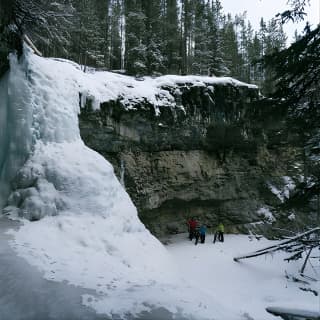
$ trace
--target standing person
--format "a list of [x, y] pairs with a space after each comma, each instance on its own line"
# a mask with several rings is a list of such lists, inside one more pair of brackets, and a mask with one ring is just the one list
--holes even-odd
[[221, 221], [220, 223], [219, 221], [218, 228], [217, 226], [216, 231], [214, 237], [213, 243], [215, 243], [218, 237], [218, 241], [223, 242], [224, 242], [224, 226]]
[[194, 232], [195, 240], [195, 245], [197, 245], [199, 240], [200, 234], [199, 228], [197, 225]]
[[218, 226], [218, 239], [220, 242], [224, 242], [224, 226], [221, 221]]
[[206, 227], [204, 224], [202, 224], [199, 231], [200, 233], [200, 241], [202, 244], [205, 243]]
[[188, 224], [189, 238], [191, 242], [194, 237], [195, 235], [195, 230], [197, 226], [197, 222], [193, 216], [192, 218], [188, 220]]

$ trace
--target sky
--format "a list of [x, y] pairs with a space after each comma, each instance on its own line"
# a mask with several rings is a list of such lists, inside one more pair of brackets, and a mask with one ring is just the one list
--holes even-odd
[[[259, 28], [259, 22], [262, 16], [265, 20], [269, 20], [277, 14], [277, 13], [282, 12], [288, 9], [287, 0], [221, 0], [222, 5], [224, 13], [230, 13], [233, 15], [246, 11], [248, 20], [250, 20], [255, 30]], [[320, 22], [320, 0], [310, 0], [310, 6], [308, 6], [306, 10], [307, 14], [306, 20], [310, 22], [314, 26]], [[294, 32], [296, 29], [300, 32], [302, 31], [306, 23], [304, 22], [298, 24], [289, 22], [283, 27], [288, 36], [288, 42], [291, 42], [293, 38]]]

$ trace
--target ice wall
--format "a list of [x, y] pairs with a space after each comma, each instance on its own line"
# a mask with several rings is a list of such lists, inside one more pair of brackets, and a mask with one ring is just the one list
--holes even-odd
[[113, 229], [137, 232], [147, 232], [138, 219], [136, 210], [128, 195], [123, 189], [114, 174], [112, 166], [101, 156], [85, 146], [80, 137], [78, 124], [79, 102], [79, 93], [85, 94], [86, 83], [79, 83], [82, 73], [73, 64], [64, 62], [41, 58], [31, 53], [29, 49], [25, 47], [25, 52], [19, 63], [15, 57], [11, 57], [11, 71], [1, 82], [1, 133], [0, 137], [1, 147], [0, 159], [2, 178], [1, 185], [7, 195], [9, 190], [8, 183], [11, 179], [12, 192], [8, 200], [8, 205], [5, 209], [5, 213], [13, 213], [30, 220], [38, 220], [46, 216], [84, 214], [107, 217], [116, 220]]
[[6, 205], [8, 196], [10, 192], [11, 187], [10, 183], [16, 174], [19, 168], [24, 164], [31, 149], [32, 139], [31, 129], [32, 127], [32, 111], [30, 107], [30, 90], [28, 84], [25, 80], [28, 75], [24, 72], [27, 62], [23, 57], [19, 66], [16, 56], [11, 55], [10, 60], [11, 72], [6, 74], [0, 81], [0, 210]]

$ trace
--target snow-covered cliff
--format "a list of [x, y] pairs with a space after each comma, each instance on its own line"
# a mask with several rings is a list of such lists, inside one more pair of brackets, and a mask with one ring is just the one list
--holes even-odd
[[[292, 141], [283, 112], [269, 101], [262, 101], [257, 87], [228, 78], [185, 76], [165, 76], [154, 79], [146, 78], [140, 81], [124, 76], [101, 73], [101, 77], [109, 77], [108, 87], [112, 87], [115, 94], [108, 100], [102, 103], [100, 109], [94, 108], [94, 103], [88, 99], [80, 115], [80, 134], [85, 143], [110, 161], [138, 210], [139, 216], [151, 232], [160, 237], [167, 234], [185, 232], [185, 221], [191, 216], [196, 216], [200, 220], [210, 226], [216, 225], [222, 219], [230, 232], [246, 232], [251, 229], [273, 235], [274, 231], [269, 227], [275, 224], [280, 228], [289, 223], [293, 226], [293, 221], [288, 218], [292, 213], [291, 209], [280, 213], [280, 206], [284, 203], [273, 191], [273, 187], [286, 194], [285, 199], [295, 192], [295, 186], [299, 184], [302, 173], [298, 158], [299, 148]], [[294, 223], [305, 219], [303, 214], [298, 215]], [[261, 213], [267, 210], [271, 213], [268, 217]], [[272, 212], [274, 219], [268, 219]]]

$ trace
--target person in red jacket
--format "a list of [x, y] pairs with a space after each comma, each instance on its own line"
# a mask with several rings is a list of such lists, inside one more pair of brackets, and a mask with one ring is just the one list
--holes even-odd
[[189, 238], [191, 240], [193, 239], [195, 235], [195, 231], [197, 226], [197, 222], [195, 218], [192, 217], [192, 218], [188, 220], [188, 224]]

